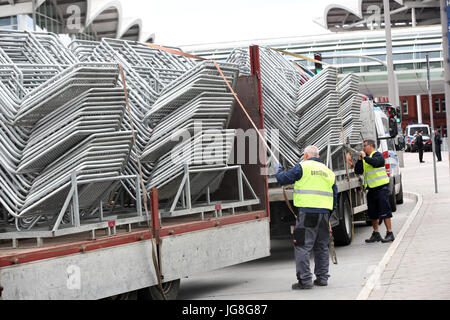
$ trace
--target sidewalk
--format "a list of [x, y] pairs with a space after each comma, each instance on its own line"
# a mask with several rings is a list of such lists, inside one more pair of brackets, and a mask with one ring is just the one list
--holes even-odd
[[442, 162], [437, 162], [438, 194], [435, 193], [432, 153], [427, 151], [424, 155], [425, 163], [419, 163], [417, 153], [404, 153], [405, 166], [402, 170], [404, 191], [417, 193], [423, 195], [423, 203], [400, 243], [397, 249], [389, 261], [369, 297], [370, 300], [390, 299], [394, 300], [417, 299], [450, 299], [450, 178], [447, 152], [442, 153]]

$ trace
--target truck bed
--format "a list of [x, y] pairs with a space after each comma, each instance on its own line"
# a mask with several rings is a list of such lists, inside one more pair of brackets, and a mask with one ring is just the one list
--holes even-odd
[[[115, 235], [111, 229], [111, 235], [108, 234], [108, 229], [100, 229], [95, 231], [95, 239], [92, 239], [92, 232], [87, 232], [51, 238], [44, 238], [41, 246], [37, 248], [36, 239], [24, 239], [18, 240], [18, 248], [12, 248], [10, 240], [1, 240], [0, 245], [0, 267], [62, 256], [89, 251], [150, 239], [150, 233], [146, 224], [139, 225], [134, 225], [130, 232], [126, 226], [119, 226], [115, 228]], [[261, 218], [265, 216], [265, 211], [243, 211], [232, 214], [228, 212], [223, 212], [221, 217], [215, 217], [213, 213], [205, 213], [203, 221], [199, 214], [169, 218], [163, 218], [161, 222], [161, 228], [159, 232], [160, 237], [172, 235], [218, 227], [225, 225], [252, 220]]]

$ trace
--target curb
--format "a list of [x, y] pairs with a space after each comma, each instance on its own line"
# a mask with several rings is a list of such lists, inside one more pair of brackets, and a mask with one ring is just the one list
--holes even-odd
[[367, 300], [372, 292], [376, 284], [379, 280], [382, 274], [390, 260], [396, 251], [402, 240], [416, 216], [423, 203], [423, 199], [422, 195], [416, 193], [408, 192], [404, 192], [404, 197], [412, 200], [416, 200], [417, 202], [412, 212], [405, 223], [393, 242], [388, 249], [372, 274], [366, 282], [363, 288], [360, 292], [356, 299], [357, 300]]

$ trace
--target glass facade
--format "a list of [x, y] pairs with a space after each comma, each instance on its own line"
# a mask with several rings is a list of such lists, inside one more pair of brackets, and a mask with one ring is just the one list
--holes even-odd
[[408, 100], [403, 100], [402, 103], [402, 114], [407, 115], [408, 113]]
[[[36, 24], [41, 30], [58, 34], [63, 34], [67, 33], [66, 30], [65, 25], [62, 21], [62, 16], [60, 19], [58, 11], [55, 7], [51, 1], [47, 1], [37, 8], [36, 13]], [[90, 28], [86, 28], [83, 31], [75, 34], [75, 38], [82, 40], [97, 40], [95, 36], [91, 31]]]
[[0, 29], [17, 30], [18, 30], [18, 21], [17, 16], [12, 16], [8, 17], [4, 17], [0, 18]]
[[[284, 43], [277, 39], [266, 39], [259, 45], [278, 48], [307, 57], [312, 58], [315, 53], [320, 53], [324, 62], [336, 66], [341, 74], [358, 73], [362, 82], [378, 82], [387, 80], [386, 67], [379, 62], [362, 57], [342, 57], [346, 55], [366, 56], [386, 62], [386, 43], [383, 32], [374, 32], [368, 31], [351, 33], [322, 35], [315, 37], [293, 38], [287, 39]], [[395, 30], [392, 34], [393, 56], [394, 69], [399, 80], [426, 80], [426, 54], [429, 54], [431, 73], [432, 80], [443, 76], [437, 72], [443, 72], [442, 37], [440, 28], [432, 27], [428, 28], [408, 28], [404, 30]], [[206, 45], [199, 48], [187, 46], [183, 49], [193, 54], [209, 58], [221, 56], [225, 60], [231, 50], [239, 47], [244, 48], [255, 42], [230, 44], [225, 47], [215, 48], [213, 43], [209, 49]], [[290, 58], [312, 70], [315, 68], [313, 62], [297, 58]]]
[[435, 112], [438, 113], [440, 112], [440, 106], [441, 100], [439, 98], [435, 98], [434, 103]]
[[[39, 31], [50, 32], [58, 34], [68, 34], [62, 17], [54, 5], [52, 1], [46, 1], [36, 9], [36, 30]], [[0, 17], [0, 29], [19, 30], [33, 30], [34, 26], [31, 14], [29, 15], [22, 15], [6, 17]], [[99, 40], [89, 26], [79, 32], [74, 34], [74, 37], [81, 40]], [[20, 18], [21, 23], [18, 22]]]

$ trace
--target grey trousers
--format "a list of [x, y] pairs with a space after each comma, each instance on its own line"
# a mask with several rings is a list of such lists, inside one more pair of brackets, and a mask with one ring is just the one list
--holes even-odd
[[329, 249], [328, 245], [330, 236], [329, 233], [329, 214], [306, 214], [299, 210], [298, 218], [294, 232], [294, 242], [296, 266], [297, 278], [299, 280], [304, 284], [308, 284], [312, 283], [312, 274], [310, 268], [310, 255], [313, 251], [315, 266], [314, 273], [319, 281], [327, 281], [329, 277]]

